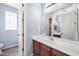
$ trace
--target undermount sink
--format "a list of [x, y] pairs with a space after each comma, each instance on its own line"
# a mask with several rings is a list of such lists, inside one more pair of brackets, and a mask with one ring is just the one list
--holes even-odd
[[51, 36], [49, 41], [53, 41], [51, 42], [58, 45], [60, 45], [63, 43], [61, 41], [53, 37], [52, 38]]

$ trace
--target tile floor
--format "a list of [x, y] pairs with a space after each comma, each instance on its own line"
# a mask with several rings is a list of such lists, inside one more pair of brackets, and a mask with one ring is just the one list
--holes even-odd
[[13, 47], [8, 49], [2, 50], [3, 52], [4, 53], [0, 54], [0, 56], [20, 56], [17, 45], [16, 47]]

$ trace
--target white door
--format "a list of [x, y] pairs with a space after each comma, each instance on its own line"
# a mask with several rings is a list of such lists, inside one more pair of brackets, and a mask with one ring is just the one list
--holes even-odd
[[72, 10], [74, 11], [70, 11], [61, 15], [61, 34], [62, 38], [66, 39], [75, 40], [76, 38], [76, 21], [77, 15], [76, 14], [76, 10]]

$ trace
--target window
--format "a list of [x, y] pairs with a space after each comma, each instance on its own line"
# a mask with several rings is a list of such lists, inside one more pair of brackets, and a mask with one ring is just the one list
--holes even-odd
[[5, 14], [5, 29], [8, 30], [17, 30], [17, 13], [12, 12], [8, 11], [6, 11]]

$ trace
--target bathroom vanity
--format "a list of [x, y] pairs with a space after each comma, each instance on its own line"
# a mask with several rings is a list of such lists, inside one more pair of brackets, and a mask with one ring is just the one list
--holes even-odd
[[33, 40], [33, 50], [34, 56], [63, 56], [66, 55], [62, 52], [48, 46], [44, 44], [37, 41]]
[[67, 55], [74, 56], [79, 56], [79, 42], [68, 40], [60, 38], [53, 37], [53, 40], [50, 40], [50, 36], [40, 35], [36, 35], [38, 36], [35, 36], [31, 39], [33, 39], [33, 55], [36, 56], [69, 56]]
[[[75, 56], [79, 56], [79, 9], [75, 9], [69, 10], [71, 9], [66, 9], [62, 11], [62, 12], [61, 14], [59, 10], [59, 13], [53, 14], [49, 14], [49, 17], [51, 15], [52, 20], [51, 18], [52, 23], [49, 24], [52, 24], [51, 30], [51, 37], [49, 36], [41, 35], [39, 35], [33, 36], [32, 40], [33, 38], [33, 55], [38, 56], [68, 56], [66, 55]], [[53, 38], [52, 37], [52, 41], [51, 38], [52, 36]], [[50, 30], [49, 31], [50, 33]], [[60, 38], [57, 38], [58, 37]]]

